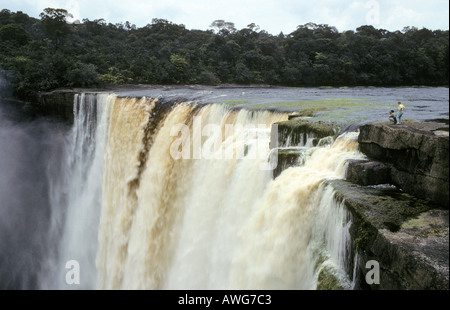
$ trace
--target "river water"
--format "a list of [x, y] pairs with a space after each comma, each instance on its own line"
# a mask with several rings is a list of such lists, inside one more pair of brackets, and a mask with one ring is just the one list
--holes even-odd
[[424, 121], [449, 120], [449, 89], [444, 87], [410, 87], [388, 88], [356, 87], [334, 88], [265, 88], [249, 87], [245, 88], [233, 87], [193, 87], [189, 88], [177, 87], [155, 87], [150, 88], [143, 86], [132, 89], [116, 90], [118, 96], [139, 96], [155, 97], [162, 96], [166, 98], [185, 98], [205, 103], [220, 102], [231, 104], [237, 108], [270, 109], [290, 112], [315, 107], [324, 108], [329, 110], [317, 112], [316, 119], [321, 120], [340, 121], [344, 123], [357, 123], [383, 121], [387, 121], [389, 110], [397, 110], [397, 102], [401, 101], [407, 108], [404, 118], [422, 122]]

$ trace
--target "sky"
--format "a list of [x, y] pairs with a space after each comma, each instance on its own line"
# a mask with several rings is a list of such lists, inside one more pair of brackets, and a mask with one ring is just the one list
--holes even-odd
[[449, 0], [316, 0], [167, 0], [111, 0], [107, 1], [93, 0], [0, 0], [0, 9], [8, 9], [13, 12], [21, 11], [32, 17], [38, 18], [40, 13], [47, 7], [67, 9], [74, 17], [71, 21], [86, 19], [92, 20], [104, 18], [107, 23], [123, 23], [128, 21], [138, 27], [142, 27], [150, 23], [153, 18], [165, 19], [173, 23], [185, 25], [187, 29], [194, 29], [207, 30], [213, 21], [218, 20], [233, 22], [238, 30], [246, 27], [253, 22], [261, 29], [275, 35], [281, 32], [288, 34], [296, 30], [297, 26], [308, 23], [325, 24], [336, 27], [339, 31], [354, 30], [362, 25], [371, 25], [379, 29], [385, 29], [391, 31], [401, 30], [405, 27], [427, 28], [431, 30], [449, 30]]

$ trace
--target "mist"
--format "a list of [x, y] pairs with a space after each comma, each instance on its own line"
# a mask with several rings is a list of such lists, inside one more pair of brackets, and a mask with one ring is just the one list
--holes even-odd
[[4, 96], [0, 95], [0, 289], [38, 289], [38, 275], [44, 261], [50, 254], [51, 249], [48, 233], [51, 215], [49, 199], [50, 181], [51, 177], [57, 175], [60, 168], [65, 136], [68, 129], [67, 125], [44, 118], [36, 118], [23, 110], [18, 102], [5, 99], [6, 89], [4, 80], [0, 80], [0, 90]]

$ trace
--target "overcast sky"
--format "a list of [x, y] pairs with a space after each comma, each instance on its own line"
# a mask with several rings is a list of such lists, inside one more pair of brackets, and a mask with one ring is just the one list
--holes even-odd
[[104, 18], [108, 23], [118, 23], [128, 21], [138, 27], [142, 27], [150, 23], [153, 18], [165, 19], [177, 24], [183, 24], [189, 29], [197, 29], [206, 30], [214, 20], [220, 19], [235, 23], [236, 29], [241, 29], [252, 23], [259, 25], [261, 30], [265, 30], [272, 34], [277, 34], [281, 32], [288, 34], [295, 30], [298, 25], [303, 25], [309, 22], [334, 26], [341, 32], [347, 30], [354, 30], [362, 25], [369, 25], [391, 31], [401, 30], [406, 26], [436, 30], [449, 30], [449, 0], [333, 0], [217, 0], [115, 0], [106, 1], [93, 0], [0, 0], [0, 10], [5, 8], [14, 11], [22, 11], [33, 17], [38, 17], [45, 7], [64, 8], [74, 15], [74, 19], [81, 20], [85, 18], [92, 20]]

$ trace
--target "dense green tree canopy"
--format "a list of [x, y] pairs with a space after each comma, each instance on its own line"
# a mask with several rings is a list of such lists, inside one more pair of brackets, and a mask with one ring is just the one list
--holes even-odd
[[333, 26], [311, 23], [300, 25], [290, 34], [271, 35], [253, 23], [240, 30], [236, 29], [234, 23], [223, 20], [212, 21], [211, 31], [191, 30], [163, 19], [154, 19], [144, 27], [139, 28], [127, 21], [122, 24], [112, 24], [102, 19], [92, 20], [84, 19], [79, 23], [67, 24], [70, 13], [63, 9], [46, 8], [41, 14], [39, 19], [32, 18], [22, 12], [14, 12], [4, 9], [0, 12], [0, 72], [11, 84], [16, 95], [32, 100], [38, 92], [63, 87], [92, 87], [132, 83], [153, 84], [217, 84], [221, 83], [260, 84], [295, 86], [354, 86], [449, 85], [449, 31], [409, 27], [393, 32], [364, 25], [353, 31], [340, 32]]

